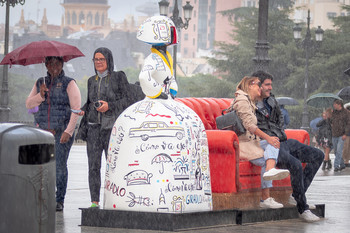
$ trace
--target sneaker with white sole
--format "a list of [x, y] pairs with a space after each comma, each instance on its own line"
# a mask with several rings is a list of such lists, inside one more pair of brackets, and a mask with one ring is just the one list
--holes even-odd
[[274, 200], [274, 198], [270, 197], [265, 200], [261, 200], [260, 203], [260, 207], [263, 208], [270, 208], [274, 209], [283, 208], [283, 204], [279, 203]]
[[[288, 204], [295, 206], [297, 205], [297, 203], [293, 196], [291, 195], [290, 195], [288, 200]], [[307, 204], [309, 205], [309, 209], [316, 209], [316, 206], [312, 204]]]
[[300, 216], [304, 221], [309, 222], [315, 222], [320, 220], [320, 218], [314, 214], [309, 210], [305, 210], [301, 215], [300, 213]]
[[288, 170], [284, 169], [279, 169], [273, 168], [268, 171], [266, 171], [263, 175], [263, 179], [266, 180], [280, 180], [286, 178], [290, 174]]

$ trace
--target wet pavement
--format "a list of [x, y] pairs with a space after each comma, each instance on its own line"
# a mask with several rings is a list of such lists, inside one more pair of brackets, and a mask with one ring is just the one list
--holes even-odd
[[[325, 217], [318, 222], [312, 223], [308, 223], [304, 222], [300, 219], [273, 221], [242, 225], [226, 226], [204, 229], [194, 229], [185, 232], [197, 232], [205, 233], [214, 232], [221, 233], [232, 232], [269, 233], [282, 232], [286, 233], [293, 232], [328, 232], [337, 233], [350, 232], [350, 168], [347, 168], [341, 172], [325, 171], [319, 170], [307, 193], [308, 203], [317, 204], [325, 204]], [[80, 226], [81, 222], [81, 210], [78, 208], [86, 208], [91, 205], [88, 184], [88, 174], [86, 150], [85, 145], [81, 145], [75, 144], [72, 148], [68, 162], [69, 178], [64, 211], [56, 213], [56, 233], [125, 233], [158, 232], [160, 231], [142, 230], [92, 227]], [[103, 160], [102, 169], [102, 184], [104, 179], [105, 163]], [[101, 187], [101, 203], [103, 203], [103, 190]], [[334, 160], [334, 155], [331, 154], [331, 159]]]

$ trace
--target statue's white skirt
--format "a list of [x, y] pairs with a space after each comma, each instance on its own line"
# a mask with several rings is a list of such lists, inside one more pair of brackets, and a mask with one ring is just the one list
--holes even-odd
[[172, 99], [164, 100], [146, 98], [134, 104], [125, 110], [116, 121], [111, 134], [107, 159], [104, 189], [104, 209], [153, 212], [171, 212], [176, 213], [206, 211], [212, 210], [212, 199], [210, 179], [208, 143], [203, 123], [195, 112], [185, 105]]

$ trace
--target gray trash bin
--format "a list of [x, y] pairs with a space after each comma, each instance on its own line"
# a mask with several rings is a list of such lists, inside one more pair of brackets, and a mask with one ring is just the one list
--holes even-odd
[[40, 233], [51, 233], [55, 232], [55, 181], [56, 173], [54, 147], [54, 138], [52, 134], [43, 130], [28, 125], [4, 123], [0, 125], [0, 227], [0, 232], [3, 233]]

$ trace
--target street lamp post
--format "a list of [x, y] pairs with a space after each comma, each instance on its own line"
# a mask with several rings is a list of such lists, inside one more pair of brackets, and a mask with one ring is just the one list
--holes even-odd
[[[4, 65], [3, 68], [2, 84], [0, 106], [0, 122], [8, 122], [9, 120], [9, 115], [10, 109], [8, 106], [9, 101], [8, 90], [8, 65]], [[9, 22], [10, 6], [14, 7], [17, 4], [21, 4], [22, 6], [25, 2], [25, 0], [0, 0], [0, 5], [3, 6], [6, 4], [6, 11], [5, 32], [5, 38], [4, 51], [4, 55], [8, 55], [9, 41]]]
[[[180, 32], [180, 29], [184, 28], [185, 30], [188, 28], [190, 19], [192, 14], [193, 6], [190, 5], [189, 1], [186, 1], [186, 5], [184, 7], [183, 5], [184, 17], [185, 21], [184, 23], [181, 17], [179, 17], [179, 12], [177, 0], [175, 0], [174, 4], [174, 8], [172, 14], [171, 19], [174, 23], [178, 31]], [[163, 0], [159, 2], [158, 1], [160, 14], [161, 15], [167, 16], [168, 12], [169, 3], [167, 0]], [[177, 45], [173, 45], [173, 61], [174, 77], [176, 77], [176, 73], [177, 55]]]
[[268, 68], [268, 64], [271, 60], [268, 56], [269, 44], [267, 40], [268, 20], [268, 7], [269, 1], [267, 0], [260, 0], [259, 3], [258, 27], [258, 40], [257, 38], [255, 49], [256, 47], [256, 55], [253, 59], [255, 63], [256, 67], [256, 71], [258, 70], [262, 70], [267, 72]]
[[306, 34], [304, 40], [300, 43], [302, 29], [299, 24], [296, 24], [294, 28], [293, 29], [294, 37], [295, 41], [296, 39], [297, 45], [301, 45], [305, 52], [306, 65], [305, 68], [304, 89], [304, 98], [303, 107], [302, 120], [302, 124], [301, 128], [306, 130], [309, 129], [308, 122], [309, 122], [308, 111], [308, 107], [306, 102], [308, 94], [308, 90], [309, 70], [309, 63], [310, 51], [315, 49], [319, 46], [323, 39], [323, 35], [324, 31], [322, 30], [320, 26], [319, 25], [315, 32], [316, 36], [315, 35], [315, 40], [314, 42], [311, 38], [310, 25], [310, 10], [308, 10], [307, 25], [307, 29]]

